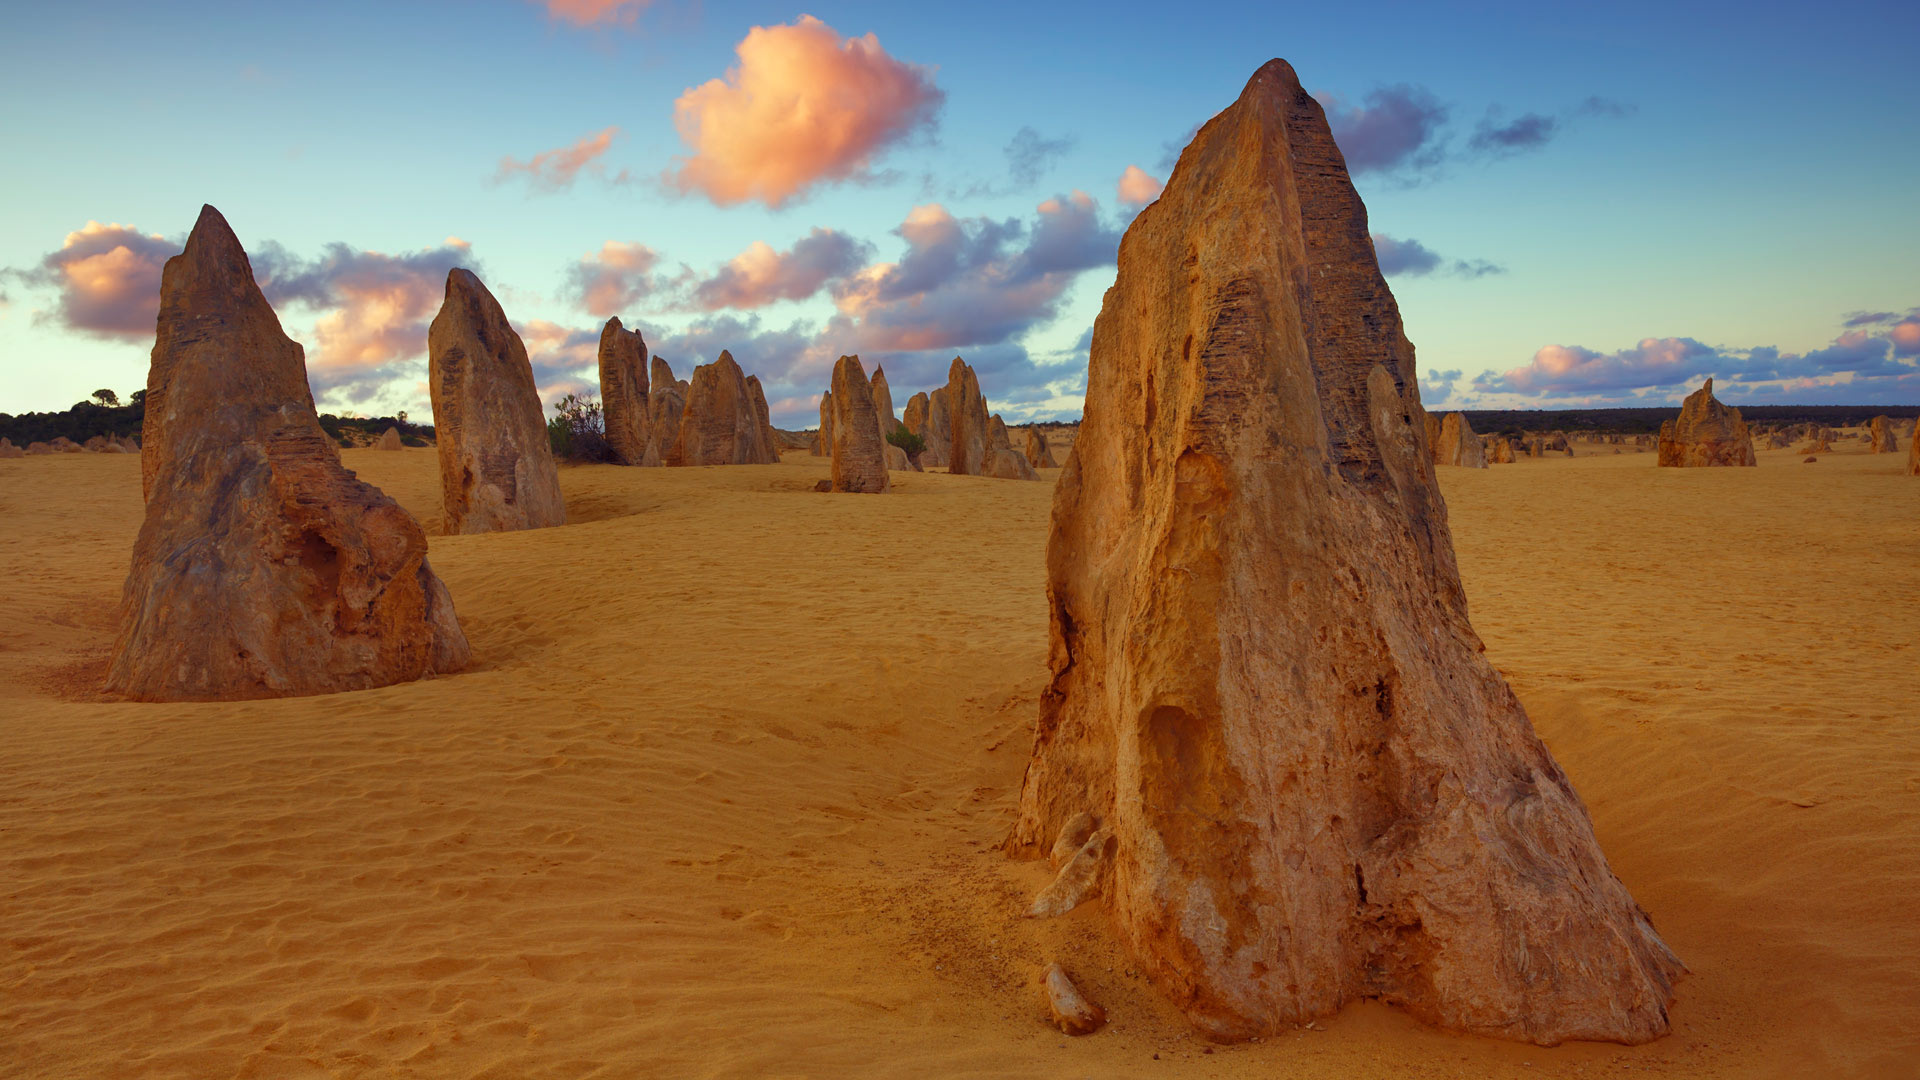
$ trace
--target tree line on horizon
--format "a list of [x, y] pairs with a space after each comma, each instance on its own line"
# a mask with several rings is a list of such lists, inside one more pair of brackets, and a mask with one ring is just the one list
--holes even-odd
[[[23, 447], [34, 441], [47, 442], [63, 437], [80, 444], [97, 435], [130, 439], [139, 437], [144, 423], [146, 389], [139, 390], [123, 401], [114, 390], [102, 388], [66, 410], [12, 414], [0, 412], [0, 435]], [[404, 411], [390, 417], [343, 417], [328, 413], [318, 416], [322, 427], [341, 447], [353, 447], [382, 434], [389, 428], [396, 428], [408, 445], [422, 445], [435, 434], [433, 425], [409, 422]], [[357, 442], [346, 434], [349, 430], [361, 433], [367, 438]]]

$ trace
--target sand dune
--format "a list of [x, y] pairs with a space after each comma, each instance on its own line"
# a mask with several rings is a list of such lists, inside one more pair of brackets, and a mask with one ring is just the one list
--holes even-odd
[[[0, 718], [0, 1077], [1678, 1076], [1920, 1077], [1920, 729], [1915, 726], [1920, 483], [1903, 476], [1904, 455], [1867, 456], [1854, 441], [1809, 467], [1793, 451], [1761, 451], [1759, 469], [1661, 470], [1632, 449], [1441, 474], [1477, 628], [1588, 803], [1613, 864], [1688, 966], [1669, 1038], [1645, 1047], [1530, 1047], [1445, 1034], [1371, 1005], [1281, 1039], [1208, 1050], [1107, 944], [1094, 906], [1042, 925], [1018, 918], [1046, 871], [1001, 857], [1045, 670], [1044, 544], [1051, 485], [897, 472], [888, 497], [818, 496], [825, 460], [797, 453], [778, 466], [689, 469], [564, 468], [568, 527], [431, 541], [476, 655], [470, 672], [370, 692], [258, 703], [163, 705], [106, 702], [96, 694], [140, 510], [138, 457], [78, 454], [0, 462]], [[438, 529], [435, 455], [354, 450], [345, 461]], [[1108, 1030], [1071, 1041], [1044, 1026], [1036, 975], [1056, 957], [1110, 1013]]]

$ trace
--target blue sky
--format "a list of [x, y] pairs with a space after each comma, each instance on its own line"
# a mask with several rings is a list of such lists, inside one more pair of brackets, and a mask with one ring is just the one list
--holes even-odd
[[[942, 380], [951, 355], [974, 361], [992, 406], [1012, 420], [1077, 413], [1086, 335], [1113, 274], [1112, 247], [1132, 213], [1115, 188], [1128, 165], [1164, 181], [1178, 145], [1269, 57], [1284, 56], [1330, 108], [1418, 354], [1429, 405], [1521, 407], [1672, 402], [1706, 374], [1729, 401], [1920, 402], [1920, 261], [1912, 256], [1920, 173], [1920, 6], [1908, 4], [1248, 5], [923, 5], [474, 0], [468, 3], [206, 3], [39, 6], [10, 13], [0, 49], [0, 146], [0, 411], [61, 408], [103, 385], [124, 393], [144, 385], [155, 271], [207, 201], [222, 209], [250, 251], [289, 332], [303, 342], [323, 409], [426, 414], [424, 339], [449, 265], [474, 266], [520, 325], [548, 393], [585, 386], [604, 314], [638, 325], [681, 376], [725, 347], [767, 382], [779, 423], [804, 427], [839, 352], [886, 364], [897, 402]], [[854, 143], [784, 142], [755, 126], [780, 112], [781, 58], [804, 56]], [[714, 79], [703, 113], [729, 144], [695, 145], [676, 128], [676, 101]], [[586, 158], [574, 173], [536, 156], [573, 147]], [[758, 26], [769, 49], [751, 61], [737, 51]]]

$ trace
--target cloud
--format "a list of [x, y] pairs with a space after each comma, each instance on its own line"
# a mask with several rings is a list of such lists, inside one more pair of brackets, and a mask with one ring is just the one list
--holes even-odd
[[1147, 173], [1136, 165], [1129, 164], [1124, 170], [1117, 183], [1117, 199], [1120, 204], [1131, 207], [1142, 207], [1156, 200], [1164, 188], [1164, 182]]
[[598, 328], [570, 329], [549, 321], [535, 319], [514, 325], [527, 350], [540, 400], [547, 406], [568, 394], [598, 393], [598, 348], [600, 333]]
[[1487, 372], [1473, 378], [1475, 393], [1538, 407], [1553, 405], [1655, 404], [1678, 398], [1708, 376], [1716, 379], [1716, 394], [1729, 400], [1868, 403], [1910, 401], [1920, 389], [1920, 366], [1904, 358], [1920, 356], [1920, 307], [1879, 331], [1846, 328], [1826, 346], [1797, 355], [1769, 346], [1737, 348], [1708, 345], [1689, 337], [1645, 338], [1632, 347], [1605, 354], [1582, 346], [1548, 345], [1539, 350], [1527, 365], [1501, 373]]
[[683, 193], [700, 192], [722, 207], [757, 199], [776, 209], [823, 182], [870, 179], [873, 160], [887, 147], [932, 124], [945, 95], [932, 83], [932, 70], [889, 57], [872, 33], [847, 40], [815, 17], [803, 15], [793, 25], [754, 26], [736, 47], [738, 61], [724, 76], [684, 92], [675, 104], [675, 126], [692, 153], [663, 176], [668, 187]]
[[1500, 111], [1495, 107], [1480, 121], [1468, 144], [1469, 149], [1477, 153], [1504, 156], [1539, 148], [1551, 140], [1560, 123], [1553, 117], [1538, 113], [1524, 113], [1511, 121], [1502, 121]]
[[135, 226], [88, 221], [81, 229], [67, 234], [61, 248], [44, 256], [37, 267], [0, 273], [30, 287], [57, 289], [57, 307], [35, 317], [90, 336], [111, 339], [151, 339], [155, 331], [162, 271], [166, 260], [181, 251], [184, 243], [139, 231]]
[[1459, 382], [1463, 373], [1459, 368], [1444, 371], [1430, 372], [1420, 377], [1420, 390], [1423, 404], [1429, 408], [1445, 403], [1451, 398], [1454, 386]]
[[568, 146], [539, 152], [523, 163], [509, 156], [502, 158], [492, 182], [498, 184], [524, 177], [532, 191], [555, 192], [570, 188], [583, 170], [598, 175], [604, 175], [604, 164], [598, 161], [607, 151], [621, 130], [616, 126], [610, 126], [594, 134], [585, 136]]
[[291, 255], [275, 242], [259, 244], [251, 259], [263, 292], [280, 312], [301, 305], [316, 313], [307, 363], [309, 380], [318, 395], [357, 404], [380, 396], [394, 379], [417, 370], [425, 355], [428, 324], [441, 305], [447, 273], [456, 266], [476, 267], [469, 243], [451, 236], [439, 247], [397, 255], [362, 250], [340, 242], [327, 245], [320, 256], [307, 261]]
[[606, 24], [632, 24], [643, 10], [650, 6], [651, 0], [533, 0], [546, 8], [550, 18], [580, 26], [590, 26]]
[[1197, 122], [1187, 130], [1184, 135], [1174, 140], [1162, 142], [1162, 155], [1156, 166], [1157, 171], [1167, 173], [1174, 169], [1185, 148], [1190, 145], [1203, 125]]
[[1438, 271], [1453, 276], [1472, 279], [1505, 272], [1504, 268], [1485, 260], [1473, 260], [1455, 259], [1451, 263], [1414, 239], [1399, 240], [1382, 233], [1373, 233], [1372, 238], [1381, 272], [1385, 275], [1424, 276]]
[[1331, 93], [1315, 94], [1325, 109], [1330, 128], [1352, 174], [1425, 171], [1438, 165], [1445, 155], [1441, 131], [1450, 110], [1424, 88], [1399, 83], [1371, 91], [1362, 105], [1353, 105]]
[[1054, 161], [1067, 152], [1075, 145], [1076, 139], [1070, 135], [1052, 139], [1043, 138], [1033, 128], [1022, 126], [1003, 151], [1008, 161], [1009, 175], [1016, 186], [1023, 188], [1030, 187], [1037, 183]]
[[764, 242], [757, 242], [693, 288], [693, 304], [703, 310], [756, 308], [781, 300], [801, 300], [812, 296], [833, 280], [840, 279], [857, 270], [870, 253], [871, 246], [844, 233], [816, 227], [789, 250], [781, 253]]
[[599, 252], [586, 254], [568, 271], [568, 282], [574, 301], [590, 314], [601, 318], [621, 314], [623, 310], [664, 287], [663, 283], [653, 272], [660, 262], [658, 253], [642, 244], [607, 240]]

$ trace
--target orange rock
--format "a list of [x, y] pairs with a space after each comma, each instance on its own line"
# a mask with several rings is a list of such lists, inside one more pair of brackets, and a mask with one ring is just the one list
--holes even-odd
[[950, 427], [949, 447], [946, 464], [950, 473], [957, 475], [981, 475], [991, 462], [990, 428], [985, 400], [980, 391], [976, 372], [957, 356], [950, 365], [949, 380], [945, 387], [945, 403], [950, 412], [947, 417]]
[[771, 462], [776, 463], [781, 460], [781, 442], [770, 422], [770, 412], [763, 386], [757, 375], [751, 375], [745, 380], [754, 413], [757, 418], [759, 435], [764, 446], [764, 453]]
[[1010, 847], [1038, 858], [1074, 814], [1089, 811], [1116, 839], [1100, 895], [1112, 926], [1152, 979], [1209, 1036], [1231, 1040], [1277, 1033], [1361, 999], [1383, 999], [1440, 1026], [1545, 1044], [1580, 1038], [1640, 1043], [1666, 1034], [1673, 981], [1683, 970], [1602, 856], [1584, 807], [1471, 628], [1443, 503], [1423, 441], [1413, 351], [1373, 254], [1367, 220], [1321, 110], [1283, 61], [1270, 62], [1195, 136], [1161, 194], [1129, 227], [1094, 331], [1082, 432], [1057, 483], [1049, 545], [1050, 669]]
[[399, 451], [404, 449], [404, 444], [399, 433], [396, 428], [390, 426], [374, 444], [374, 449], [385, 451]]
[[766, 428], [754, 404], [744, 374], [728, 351], [722, 351], [714, 363], [696, 366], [675, 442], [664, 458], [668, 466], [774, 464], [778, 460], [767, 441]]
[[1877, 454], [1898, 452], [1898, 441], [1891, 419], [1884, 415], [1873, 417], [1868, 426], [1867, 435], [1869, 446], [1868, 453]]
[[1440, 423], [1440, 435], [1435, 457], [1437, 464], [1474, 468], [1487, 468], [1488, 464], [1486, 453], [1480, 439], [1474, 434], [1464, 412], [1447, 413]]
[[1909, 460], [1907, 470], [1908, 475], [1920, 476], [1920, 418], [1917, 418], [1909, 442]]
[[1757, 460], [1750, 433], [1738, 410], [1719, 403], [1712, 394], [1713, 381], [1709, 377], [1702, 387], [1686, 398], [1678, 419], [1663, 422], [1659, 439], [1657, 465], [1667, 467], [1754, 466]]
[[647, 452], [642, 464], [649, 466], [663, 465], [673, 443], [677, 438], [690, 385], [684, 380], [676, 380], [668, 363], [658, 355], [651, 358], [651, 373], [649, 395], [649, 435]]
[[1047, 968], [1043, 976], [1043, 985], [1048, 1001], [1050, 1021], [1063, 1033], [1073, 1036], [1089, 1035], [1105, 1023], [1106, 1017], [1103, 1009], [1085, 998], [1057, 962]]
[[889, 385], [883, 367], [877, 366], [872, 376], [870, 388], [883, 439], [901, 422], [895, 416]]
[[418, 522], [395, 502], [345, 469], [314, 411], [301, 346], [286, 336], [254, 280], [246, 253], [216, 209], [204, 207], [183, 252], [166, 263], [145, 404], [146, 511], [123, 594], [120, 628], [105, 687], [140, 701], [231, 700], [324, 693], [381, 686], [463, 668], [470, 656], [448, 592], [427, 563], [427, 540]]
[[930, 393], [915, 394], [908, 402], [903, 422], [909, 431], [922, 437], [926, 446], [918, 461], [921, 467], [946, 467], [951, 450], [951, 430], [946, 388], [942, 387]]
[[539, 528], [565, 524], [565, 510], [544, 416], [525, 347], [494, 297], [472, 272], [457, 267], [448, 274], [444, 303], [429, 328], [429, 378], [443, 491], [443, 525], [448, 534], [471, 534]]
[[598, 347], [598, 373], [605, 434], [609, 446], [620, 464], [636, 466], [660, 463], [656, 460], [649, 462], [647, 451], [650, 439], [649, 356], [643, 337], [639, 332], [626, 330], [618, 317], [612, 317], [604, 324]]
[[830, 395], [833, 404], [831, 458], [831, 489], [836, 492], [887, 493], [890, 485], [878, 415], [872, 399], [872, 386], [857, 356], [843, 356], [836, 362]]
[[1486, 448], [1486, 457], [1489, 463], [1515, 463], [1515, 453], [1511, 440], [1505, 437], [1494, 437]]
[[1035, 469], [1058, 467], [1050, 451], [1045, 435], [1036, 427], [1030, 425], [1026, 432], [1024, 452], [1027, 460]]

